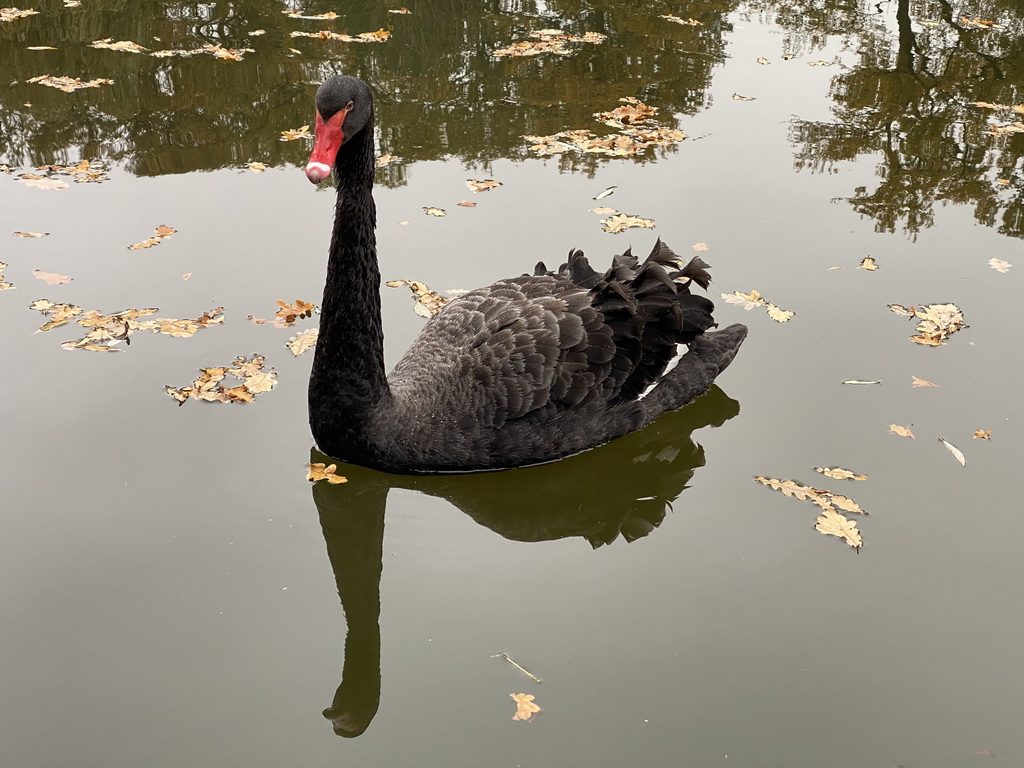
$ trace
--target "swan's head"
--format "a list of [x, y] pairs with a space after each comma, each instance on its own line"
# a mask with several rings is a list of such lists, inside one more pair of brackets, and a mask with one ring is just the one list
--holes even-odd
[[316, 185], [330, 175], [340, 149], [371, 121], [373, 110], [372, 97], [368, 86], [360, 79], [348, 76], [336, 75], [324, 82], [317, 91], [315, 102], [316, 108], [314, 146], [305, 170], [307, 178]]

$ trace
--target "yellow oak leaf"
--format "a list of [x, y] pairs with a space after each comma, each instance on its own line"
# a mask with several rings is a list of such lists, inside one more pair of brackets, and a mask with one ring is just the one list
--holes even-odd
[[347, 482], [347, 478], [336, 474], [337, 467], [336, 464], [325, 465], [324, 463], [311, 463], [306, 465], [308, 470], [306, 479], [314, 483], [325, 479], [329, 484], [339, 484]]
[[527, 722], [532, 722], [536, 717], [538, 713], [542, 711], [541, 707], [534, 702], [535, 696], [523, 693], [511, 693], [510, 696], [516, 702], [517, 710], [512, 719]]

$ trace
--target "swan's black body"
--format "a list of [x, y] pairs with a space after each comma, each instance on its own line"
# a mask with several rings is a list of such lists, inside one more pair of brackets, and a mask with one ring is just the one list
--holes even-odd
[[[338, 196], [318, 338], [309, 389], [310, 422], [314, 438], [324, 453], [352, 463], [400, 473], [471, 471], [508, 468], [553, 460], [587, 450], [645, 426], [662, 413], [680, 408], [705, 392], [732, 359], [747, 333], [742, 324], [705, 334], [714, 325], [711, 300], [690, 294], [693, 282], [706, 288], [710, 279], [704, 263], [697, 257], [684, 266], [660, 240], [642, 264], [627, 250], [603, 275], [594, 271], [578, 250], [555, 273], [538, 264], [534, 275], [503, 280], [458, 298], [432, 318], [389, 377], [385, 376], [375, 238], [373, 108], [369, 88], [359, 79], [339, 76], [326, 81], [317, 94], [317, 137], [307, 174], [313, 182], [324, 179], [333, 165], [338, 181]], [[689, 351], [677, 359], [683, 344]]]

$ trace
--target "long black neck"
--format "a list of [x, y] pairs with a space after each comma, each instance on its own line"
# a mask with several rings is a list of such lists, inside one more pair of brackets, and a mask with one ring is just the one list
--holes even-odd
[[376, 216], [372, 192], [375, 154], [372, 117], [367, 125], [339, 149], [335, 167], [338, 183], [334, 228], [330, 248], [325, 289], [321, 309], [320, 327], [309, 387], [310, 422], [314, 438], [326, 453], [343, 459], [360, 450], [366, 441], [366, 426], [372, 411], [389, 395], [384, 367], [380, 295], [380, 275], [377, 263], [375, 232]]

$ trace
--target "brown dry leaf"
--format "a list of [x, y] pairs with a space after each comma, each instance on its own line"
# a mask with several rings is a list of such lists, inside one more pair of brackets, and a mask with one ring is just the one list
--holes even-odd
[[392, 34], [382, 28], [374, 32], [365, 32], [354, 36], [342, 33], [337, 33], [326, 30], [321, 30], [317, 32], [311, 32], [291, 31], [290, 37], [308, 37], [325, 40], [333, 40], [345, 42], [372, 43], [381, 43], [386, 41]]
[[190, 271], [189, 273], [185, 273], [182, 275], [182, 279], [186, 281], [191, 277], [192, 273]]
[[59, 190], [68, 188], [70, 185], [66, 182], [58, 179], [30, 174], [23, 174], [17, 178], [26, 186], [46, 190]]
[[977, 429], [971, 437], [975, 439], [979, 439], [990, 440], [992, 430]]
[[912, 439], [916, 439], [911, 430], [910, 426], [903, 426], [894, 424], [890, 424], [889, 431], [894, 434]]
[[655, 224], [653, 220], [644, 219], [634, 215], [629, 215], [621, 213], [610, 217], [601, 221], [602, 226], [602, 230], [611, 233], [620, 233], [629, 228], [654, 228]]
[[774, 490], [781, 491], [785, 496], [797, 499], [803, 501], [812, 501], [816, 503], [822, 495], [829, 495], [828, 491], [799, 484], [791, 480], [783, 480], [761, 476], [756, 476], [754, 480]]
[[160, 225], [154, 228], [154, 236], [140, 242], [127, 246], [128, 250], [137, 250], [144, 249], [156, 246], [160, 244], [162, 240], [170, 237], [178, 230], [167, 225]]
[[478, 203], [467, 201], [460, 201], [456, 206], [465, 207], [476, 207]]
[[281, 132], [280, 141], [289, 141], [308, 138], [313, 138], [309, 131], [309, 125], [307, 124], [295, 129], [288, 129]]
[[440, 208], [434, 207], [423, 207], [424, 213], [428, 215], [438, 217], [442, 217], [446, 216], [445, 210]]
[[966, 466], [966, 460], [964, 454], [957, 448], [940, 436], [938, 439], [947, 449], [956, 460], [964, 467]]
[[534, 143], [529, 149], [542, 157], [572, 151], [619, 157], [637, 156], [653, 145], [672, 145], [682, 141], [687, 137], [683, 131], [658, 125], [653, 118], [658, 110], [645, 104], [634, 97], [623, 97], [618, 100], [625, 105], [608, 112], [594, 113], [594, 117], [603, 124], [620, 129], [620, 132], [600, 137], [588, 130], [569, 130], [546, 136], [524, 135], [524, 139]]
[[576, 36], [565, 33], [558, 29], [547, 29], [532, 32], [529, 36], [535, 40], [516, 42], [504, 48], [496, 50], [493, 55], [497, 57], [521, 57], [538, 55], [544, 53], [554, 53], [560, 55], [568, 55], [574, 53], [578, 48], [569, 47], [574, 43], [601, 44], [608, 36], [593, 32], [587, 32], [580, 36]]
[[817, 519], [815, 529], [824, 534], [836, 536], [844, 540], [858, 552], [863, 543], [861, 535], [857, 528], [856, 522], [848, 519], [831, 508], [824, 508], [821, 515]]
[[767, 58], [763, 57], [758, 57], [756, 60], [757, 63], [761, 65], [768, 65], [771, 63], [770, 62]]
[[39, 270], [33, 270], [33, 276], [49, 285], [56, 285], [69, 283], [74, 279], [69, 276], [53, 273], [43, 272]]
[[912, 375], [912, 387], [938, 387], [938, 385], [929, 381], [921, 379], [918, 377]]
[[264, 163], [260, 162], [251, 162], [247, 167], [247, 169], [255, 173], [260, 173], [265, 171], [267, 167]]
[[986, 133], [988, 135], [997, 136], [1014, 135], [1012, 134], [1024, 133], [1024, 122], [1017, 122], [1000, 125], [991, 125]]
[[[243, 356], [237, 357], [231, 366], [226, 366], [200, 369], [201, 374], [190, 386], [178, 387], [166, 386], [164, 391], [181, 405], [190, 398], [210, 402], [252, 402], [256, 394], [270, 391], [276, 384], [276, 373], [272, 371], [264, 372], [264, 356], [254, 355], [250, 358]], [[222, 382], [228, 373], [242, 382], [238, 386], [225, 387]]]
[[766, 311], [770, 318], [780, 323], [786, 323], [796, 315], [795, 311], [784, 310], [773, 303], [764, 299], [757, 290], [752, 290], [748, 295], [737, 290], [730, 294], [722, 293], [721, 298], [728, 303], [741, 306], [746, 310], [750, 310], [756, 307], [763, 307]]
[[64, 0], [63, 7], [68, 8], [77, 8], [81, 7], [81, 0]]
[[984, 29], [1005, 29], [1004, 25], [1000, 25], [993, 21], [989, 20], [985, 20], [977, 16], [972, 17], [962, 16], [960, 18], [960, 22], [963, 26]]
[[325, 479], [330, 484], [339, 484], [347, 482], [347, 478], [336, 474], [337, 466], [336, 464], [325, 465], [324, 463], [311, 463], [306, 465], [308, 471], [306, 479], [314, 483]]
[[375, 167], [382, 167], [392, 163], [401, 161], [401, 157], [390, 154], [384, 154], [376, 159], [375, 163]]
[[849, 470], [837, 467], [833, 468], [823, 467], [814, 467], [814, 470], [830, 478], [840, 480], [851, 480], [862, 481], [867, 479], [867, 475], [859, 475]]
[[509, 695], [516, 702], [517, 710], [512, 719], [527, 722], [532, 722], [536, 717], [538, 713], [542, 711], [541, 707], [534, 703], [535, 696], [523, 693], [513, 693]]
[[294, 18], [312, 20], [332, 20], [340, 17], [336, 12], [328, 12], [316, 15], [303, 15], [301, 11], [293, 10], [283, 10], [282, 13], [287, 16]]
[[14, 7], [9, 7], [5, 8], [0, 8], [0, 22], [10, 22], [20, 18], [38, 14], [39, 12], [33, 9], [22, 10]]
[[0, 262], [0, 290], [8, 290], [16, 288], [12, 283], [6, 282], [3, 275], [3, 270], [7, 268], [7, 264], [3, 262]]
[[739, 101], [751, 101], [756, 100], [756, 97], [751, 97], [740, 95], [742, 94], [734, 93], [732, 95], [732, 99]]
[[888, 305], [890, 310], [899, 315], [906, 317], [913, 317], [920, 320], [916, 328], [918, 333], [908, 338], [915, 343], [928, 346], [939, 346], [944, 345], [947, 338], [963, 328], [967, 327], [961, 310], [955, 304], [937, 304], [912, 306], [908, 309], [898, 304]]
[[813, 61], [807, 62], [807, 66], [818, 67], [825, 67], [832, 66], [833, 62], [822, 61], [820, 60], [818, 61]]
[[679, 17], [669, 14], [661, 15], [657, 17], [677, 24], [695, 26], [701, 26], [703, 23], [692, 18], [683, 19]]
[[266, 29], [258, 29], [247, 32], [247, 36], [261, 36], [266, 33]]
[[872, 257], [866, 257], [859, 263], [859, 268], [870, 271], [875, 271], [879, 269], [875, 259]]
[[51, 233], [24, 232], [18, 231], [11, 233], [15, 236], [25, 238], [39, 238], [44, 237], [49, 235]]
[[409, 9], [403, 7], [399, 9], [390, 9], [386, 12], [393, 14], [408, 15], [412, 13]]
[[469, 179], [465, 181], [467, 186], [473, 192], [479, 192], [488, 191], [503, 185], [503, 183], [492, 179], [483, 180]]
[[[70, 176], [75, 183], [100, 183], [109, 180], [106, 166], [101, 161], [84, 159], [74, 165], [58, 165], [54, 164], [38, 166], [38, 170], [44, 171], [48, 174], [65, 175]], [[31, 178], [45, 178], [40, 175], [31, 175]], [[24, 177], [30, 177], [26, 173]]]
[[150, 50], [132, 41], [124, 40], [115, 42], [111, 42], [112, 38], [106, 38], [106, 39], [94, 41], [88, 45], [93, 48], [107, 49], [135, 53], [139, 53]]
[[405, 280], [395, 280], [386, 282], [386, 287], [395, 287], [408, 286], [412, 292], [415, 300], [414, 311], [421, 316], [428, 318], [435, 314], [443, 307], [453, 299], [443, 297], [435, 291], [430, 290], [426, 284], [417, 281]]
[[[273, 323], [274, 327], [286, 327], [294, 324], [298, 318], [303, 318], [310, 317], [317, 308], [316, 305], [302, 300], [295, 300], [292, 304], [281, 300], [275, 300], [278, 306]], [[258, 324], [262, 324], [267, 321], [259, 320], [250, 316], [250, 319]]]
[[290, 338], [286, 345], [296, 357], [308, 350], [314, 347], [318, 337], [318, 328], [311, 328], [302, 331]]
[[156, 308], [130, 309], [111, 314], [102, 314], [97, 309], [84, 312], [80, 307], [68, 304], [56, 304], [44, 298], [32, 303], [29, 308], [42, 312], [49, 320], [38, 331], [48, 331], [72, 320], [89, 330], [80, 340], [66, 342], [61, 345], [63, 349], [86, 349], [92, 351], [117, 351], [112, 345], [121, 340], [130, 343], [129, 334], [145, 330], [160, 334], [178, 337], [190, 337], [202, 328], [224, 323], [223, 307], [204, 312], [200, 317], [193, 319], [179, 319], [157, 318], [140, 322], [139, 317], [151, 315], [158, 311]]
[[615, 214], [619, 213], [617, 209], [609, 207], [603, 206], [592, 208], [587, 211], [601, 215]]
[[692, 250], [699, 252], [704, 252], [708, 250], [708, 245], [703, 242], [695, 243], [691, 246]]
[[988, 261], [989, 266], [993, 269], [1004, 274], [1008, 272], [1013, 265], [1005, 261], [997, 258], [990, 258]]
[[83, 81], [79, 78], [73, 78], [66, 76], [60, 76], [54, 77], [47, 74], [28, 79], [26, 82], [33, 83], [37, 83], [51, 87], [56, 88], [65, 92], [71, 92], [81, 89], [98, 87], [104, 85], [110, 85], [114, 83], [113, 79], [99, 78], [87, 81]]

